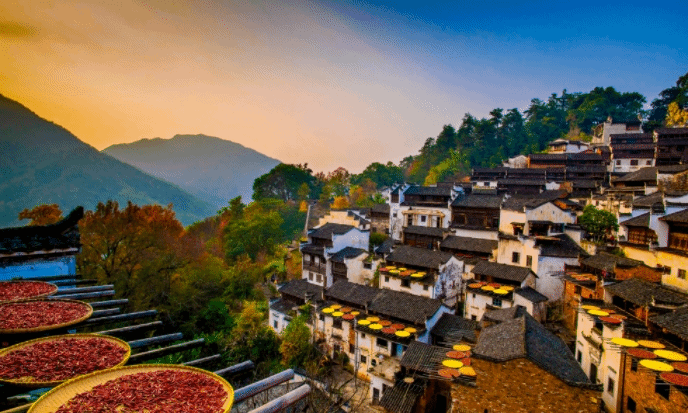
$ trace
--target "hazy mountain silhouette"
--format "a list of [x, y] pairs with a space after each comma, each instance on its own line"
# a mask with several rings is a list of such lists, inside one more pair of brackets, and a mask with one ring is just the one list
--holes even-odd
[[80, 140], [64, 128], [41, 118], [19, 103], [0, 95], [0, 226], [22, 225], [17, 216], [21, 210], [45, 203], [57, 203], [66, 214], [77, 205], [93, 210], [99, 201], [116, 200], [124, 207], [128, 200], [140, 205], [155, 203], [165, 205], [172, 203], [179, 220], [186, 225], [215, 213], [217, 209], [174, 185], [151, 176], [129, 165], [102, 153]]
[[113, 145], [105, 149], [104, 152], [145, 172], [173, 183], [177, 185], [218, 208], [226, 206], [229, 200], [241, 194], [244, 202], [251, 201], [253, 183], [256, 178], [270, 171], [279, 161], [237, 143], [215, 137], [200, 135], [176, 135], [170, 139], [145, 139], [131, 143]]

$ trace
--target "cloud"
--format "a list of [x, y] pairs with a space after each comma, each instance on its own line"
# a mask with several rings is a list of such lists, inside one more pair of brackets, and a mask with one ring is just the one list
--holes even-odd
[[29, 25], [17, 22], [0, 22], [0, 37], [9, 38], [27, 38], [36, 36], [38, 33], [37, 29]]

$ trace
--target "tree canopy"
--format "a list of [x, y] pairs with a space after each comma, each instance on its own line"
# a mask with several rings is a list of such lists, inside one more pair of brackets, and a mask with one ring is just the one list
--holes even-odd
[[591, 205], [587, 205], [584, 209], [582, 215], [578, 217], [578, 222], [595, 241], [599, 242], [603, 241], [606, 236], [610, 236], [613, 231], [617, 231], [619, 227], [618, 225], [616, 216], [608, 211], [598, 209]]
[[[312, 174], [312, 170], [308, 169], [307, 164], [303, 166], [282, 163], [273, 168], [270, 172], [261, 176], [254, 181], [253, 188], [253, 199], [258, 200], [270, 198], [280, 199], [284, 201], [300, 199], [298, 197], [308, 196], [313, 197], [318, 195], [314, 193], [317, 188], [316, 183], [316, 179]], [[304, 183], [309, 190], [307, 194], [305, 190]]]

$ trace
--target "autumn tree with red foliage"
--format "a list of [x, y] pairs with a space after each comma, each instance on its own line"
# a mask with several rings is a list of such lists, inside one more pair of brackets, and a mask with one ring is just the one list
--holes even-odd
[[27, 208], [20, 212], [18, 218], [19, 220], [30, 219], [29, 226], [39, 226], [53, 224], [59, 221], [63, 218], [61, 210], [57, 204], [44, 204], [36, 206], [30, 210]]

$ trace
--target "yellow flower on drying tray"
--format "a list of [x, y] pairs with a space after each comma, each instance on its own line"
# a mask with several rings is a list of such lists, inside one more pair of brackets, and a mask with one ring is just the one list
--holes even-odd
[[408, 332], [411, 333], [412, 333], [412, 334], [417, 332], [417, 329], [413, 327], [407, 327], [403, 330]]
[[332, 316], [335, 317], [340, 317], [344, 315], [344, 313], [340, 311], [336, 311], [332, 313]]
[[672, 366], [666, 363], [660, 361], [645, 359], [642, 360], [638, 363], [642, 366], [655, 371], [664, 372], [670, 372], [674, 370]]
[[502, 285], [500, 288], [507, 291], [513, 291], [515, 289], [514, 286], [506, 285]]
[[492, 291], [494, 294], [501, 295], [505, 295], [509, 293], [510, 292], [504, 289], [499, 288]]
[[661, 358], [673, 361], [678, 361], [680, 362], [688, 360], [688, 357], [680, 353], [672, 351], [659, 349], [654, 351], [654, 354]]
[[485, 291], [493, 291], [495, 288], [491, 286], [487, 285], [483, 286], [480, 288]]
[[596, 316], [600, 316], [604, 317], [605, 316], [609, 316], [609, 313], [605, 311], [599, 310], [587, 310], [588, 314]]
[[447, 359], [442, 362], [442, 364], [443, 366], [451, 368], [455, 368], [457, 369], [463, 367], [463, 363], [457, 360], [451, 359]]
[[466, 351], [470, 351], [471, 347], [467, 345], [459, 344], [457, 344], [453, 346], [453, 350], [465, 352]]
[[330, 307], [329, 307], [322, 309], [322, 312], [326, 314], [333, 313], [334, 311], [334, 309]]
[[411, 333], [410, 332], [401, 330], [402, 331], [396, 331], [395, 334], [396, 335], [400, 337], [409, 337]]
[[364, 320], [366, 319], [363, 320], [359, 320], [358, 323], [360, 325], [369, 325], [372, 323], [368, 320]]
[[402, 267], [402, 268], [397, 269], [400, 271], [407, 271], [407, 268]]
[[358, 311], [353, 311], [349, 313], [353, 315], [356, 316], [357, 316], [361, 313]]
[[367, 320], [372, 322], [376, 322], [380, 320], [380, 318], [376, 316], [370, 316], [366, 318]]
[[423, 273], [414, 273], [410, 275], [412, 278], [422, 278], [426, 275]]
[[394, 270], [397, 268], [394, 266], [387, 266], [386, 268], [389, 270]]
[[373, 330], [380, 330], [384, 327], [381, 324], [375, 323], [370, 325], [369, 324], [369, 328]]
[[665, 345], [661, 343], [655, 341], [645, 340], [638, 340], [638, 344], [643, 347], [654, 349], [664, 349]]
[[464, 366], [459, 369], [459, 371], [461, 374], [466, 376], [473, 377], [477, 375], [475, 371], [472, 367], [468, 366]]
[[337, 309], [343, 308], [341, 307], [343, 306], [338, 304], [334, 304], [329, 307], [332, 308], [336, 310]]
[[400, 271], [398, 270], [389, 270], [388, 272], [391, 274], [399, 274]]
[[612, 338], [611, 341], [612, 343], [623, 347], [628, 347], [632, 348], [634, 347], [638, 347], [638, 343], [635, 341], [628, 339], [617, 337], [616, 338]]
[[581, 308], [585, 310], [599, 310], [601, 309], [597, 306], [593, 305], [582, 305]]

